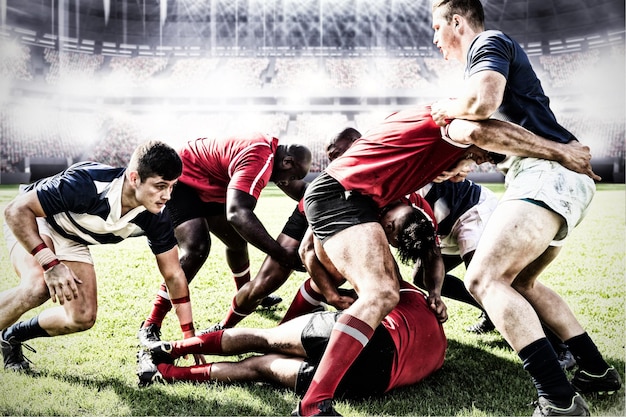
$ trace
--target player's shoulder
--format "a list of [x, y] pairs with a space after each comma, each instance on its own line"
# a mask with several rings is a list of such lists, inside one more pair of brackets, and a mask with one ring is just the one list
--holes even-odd
[[472, 44], [471, 49], [476, 50], [487, 46], [503, 48], [508, 48], [508, 49], [517, 47], [518, 43], [511, 37], [505, 33], [499, 30], [492, 30], [486, 30], [480, 33], [476, 38]]
[[121, 176], [124, 172], [126, 168], [118, 168], [92, 161], [83, 161], [74, 164], [67, 168], [65, 172], [65, 176], [75, 176], [89, 178], [100, 181], [111, 181]]

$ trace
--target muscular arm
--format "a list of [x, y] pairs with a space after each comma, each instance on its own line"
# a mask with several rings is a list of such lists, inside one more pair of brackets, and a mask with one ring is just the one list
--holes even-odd
[[227, 191], [226, 216], [228, 221], [245, 240], [265, 253], [275, 259], [282, 265], [294, 269], [300, 268], [301, 263], [296, 250], [290, 252], [273, 239], [254, 212], [257, 201], [253, 196], [239, 190], [230, 189]]
[[447, 309], [441, 298], [441, 291], [445, 274], [445, 269], [443, 259], [439, 247], [435, 247], [434, 253], [430, 253], [427, 259], [424, 260], [424, 285], [429, 294], [428, 299], [429, 306], [431, 309], [437, 316], [440, 322], [445, 322], [448, 318], [447, 313]]
[[477, 73], [470, 77], [465, 84], [465, 89], [459, 96], [454, 99], [441, 100], [432, 104], [431, 109], [431, 114], [434, 120], [438, 125], [443, 126], [451, 119], [484, 120], [492, 116], [500, 106], [502, 102], [506, 84], [506, 79], [500, 72], [485, 70]]
[[[7, 205], [4, 212], [5, 220], [15, 237], [25, 249], [29, 253], [44, 242], [39, 233], [39, 229], [36, 221], [37, 217], [46, 217], [46, 216], [35, 190], [19, 195]], [[77, 284], [83, 283], [68, 267], [61, 263], [45, 271], [43, 275], [52, 301], [60, 304], [78, 297], [78, 289]], [[52, 257], [56, 258], [50, 248], [46, 248], [47, 253]], [[36, 254], [35, 259], [42, 263], [43, 258], [38, 259]]]
[[4, 213], [6, 222], [9, 227], [16, 238], [28, 252], [43, 242], [40, 236], [36, 220], [37, 217], [47, 217], [39, 201], [36, 191], [30, 191], [19, 195], [12, 201], [7, 206]]
[[[487, 150], [504, 154], [526, 157], [533, 157], [556, 161], [572, 171], [587, 175], [595, 180], [602, 179], [592, 171], [590, 160], [591, 158], [590, 149], [575, 140], [567, 144], [563, 144], [538, 136], [515, 124], [491, 120], [487, 121], [499, 107], [502, 102], [507, 81], [503, 75], [496, 71], [484, 70], [473, 75], [465, 82], [465, 89], [460, 96], [452, 100], [443, 100], [433, 103], [431, 112], [433, 119], [439, 125], [443, 126], [452, 119], [448, 131], [449, 137], [459, 143], [472, 144]], [[480, 120], [484, 121], [479, 125], [471, 122]]]
[[483, 149], [504, 154], [526, 157], [532, 157], [556, 161], [572, 171], [587, 175], [595, 180], [601, 180], [593, 171], [590, 162], [591, 158], [590, 148], [576, 141], [565, 144], [549, 140], [537, 135], [518, 125], [507, 122], [495, 120], [488, 120], [477, 122], [460, 119], [454, 119], [448, 127], [448, 135], [450, 139], [463, 144], [474, 144]]

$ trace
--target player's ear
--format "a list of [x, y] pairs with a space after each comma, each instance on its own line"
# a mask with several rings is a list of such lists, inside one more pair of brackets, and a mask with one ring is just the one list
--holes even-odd
[[458, 30], [461, 23], [461, 18], [459, 15], [455, 14], [452, 19], [452, 24], [454, 28]]
[[291, 156], [287, 156], [283, 158], [282, 163], [284, 169], [289, 169], [295, 165], [295, 162], [293, 157]]
[[130, 172], [129, 170], [129, 182], [135, 187], [136, 187], [140, 184], [141, 180], [137, 171], [135, 171], [131, 170]]

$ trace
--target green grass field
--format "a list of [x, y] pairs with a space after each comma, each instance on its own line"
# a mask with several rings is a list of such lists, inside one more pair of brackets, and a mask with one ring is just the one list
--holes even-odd
[[[262, 384], [225, 385], [181, 383], [138, 388], [135, 372], [136, 330], [149, 311], [154, 295], [161, 281], [154, 260], [143, 238], [134, 238], [117, 245], [93, 247], [99, 286], [99, 314], [95, 328], [83, 333], [28, 342], [38, 351], [27, 355], [34, 363], [35, 375], [26, 375], [0, 370], [0, 415], [40, 415], [51, 416], [104, 415], [108, 416], [211, 415], [215, 416], [254, 415], [290, 415], [298, 398], [289, 390]], [[444, 327], [449, 340], [446, 362], [441, 370], [418, 385], [396, 390], [383, 397], [360, 401], [337, 401], [336, 410], [347, 416], [383, 415], [488, 416], [532, 415], [535, 391], [517, 356], [498, 333], [476, 336], [463, 330], [476, 321], [479, 311], [467, 305], [446, 299], [450, 317]], [[565, 297], [608, 361], [615, 365], [624, 380], [625, 352], [625, 185], [598, 185], [598, 192], [587, 217], [570, 237], [559, 257], [543, 274], [542, 280]], [[197, 329], [207, 327], [223, 317], [234, 293], [235, 287], [223, 257], [224, 247], [214, 240], [210, 258], [190, 286]], [[255, 211], [273, 236], [279, 233], [296, 204], [273, 187], [267, 187]], [[277, 308], [252, 314], [239, 325], [248, 327], [273, 327], [283, 315], [296, 290], [306, 276], [295, 272], [277, 293], [285, 299]], [[609, 398], [587, 397], [593, 415], [625, 416], [624, 388]], [[18, 280], [10, 265], [4, 239], [0, 239], [0, 291], [18, 285]], [[175, 315], [170, 313], [163, 325], [163, 339], [180, 338], [180, 333]], [[16, 187], [0, 186], [0, 213], [17, 191]], [[256, 271], [264, 258], [263, 254], [251, 247], [252, 270]], [[402, 267], [405, 278], [410, 277], [410, 268]], [[455, 272], [462, 277], [465, 270], [460, 266]], [[503, 187], [488, 185], [499, 194]], [[33, 317], [38, 310], [27, 313], [24, 318]]]

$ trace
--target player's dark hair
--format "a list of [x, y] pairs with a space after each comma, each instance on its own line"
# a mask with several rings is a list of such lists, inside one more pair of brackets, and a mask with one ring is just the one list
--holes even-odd
[[437, 241], [435, 228], [432, 222], [421, 210], [414, 208], [412, 212], [406, 218], [404, 222], [400, 226], [400, 231], [398, 234], [398, 255], [401, 262], [405, 264], [415, 263], [418, 259], [422, 259], [422, 265], [428, 259], [429, 255], [435, 252], [435, 246]]
[[362, 137], [360, 132], [354, 128], [348, 127], [343, 130], [336, 135], [330, 142], [327, 146], [327, 151], [338, 142], [345, 141], [349, 141], [347, 142], [351, 143]]
[[433, 13], [437, 8], [445, 7], [445, 12], [443, 16], [448, 23], [450, 23], [455, 13], [466, 18], [475, 29], [483, 29], [485, 19], [483, 6], [480, 0], [434, 0], [432, 4], [432, 9]]
[[176, 150], [165, 143], [160, 141], [152, 140], [141, 144], [137, 147], [132, 156], [129, 165], [129, 169], [137, 171], [142, 181], [150, 177], [160, 176], [165, 180], [170, 181], [178, 178], [182, 173], [182, 161]]

